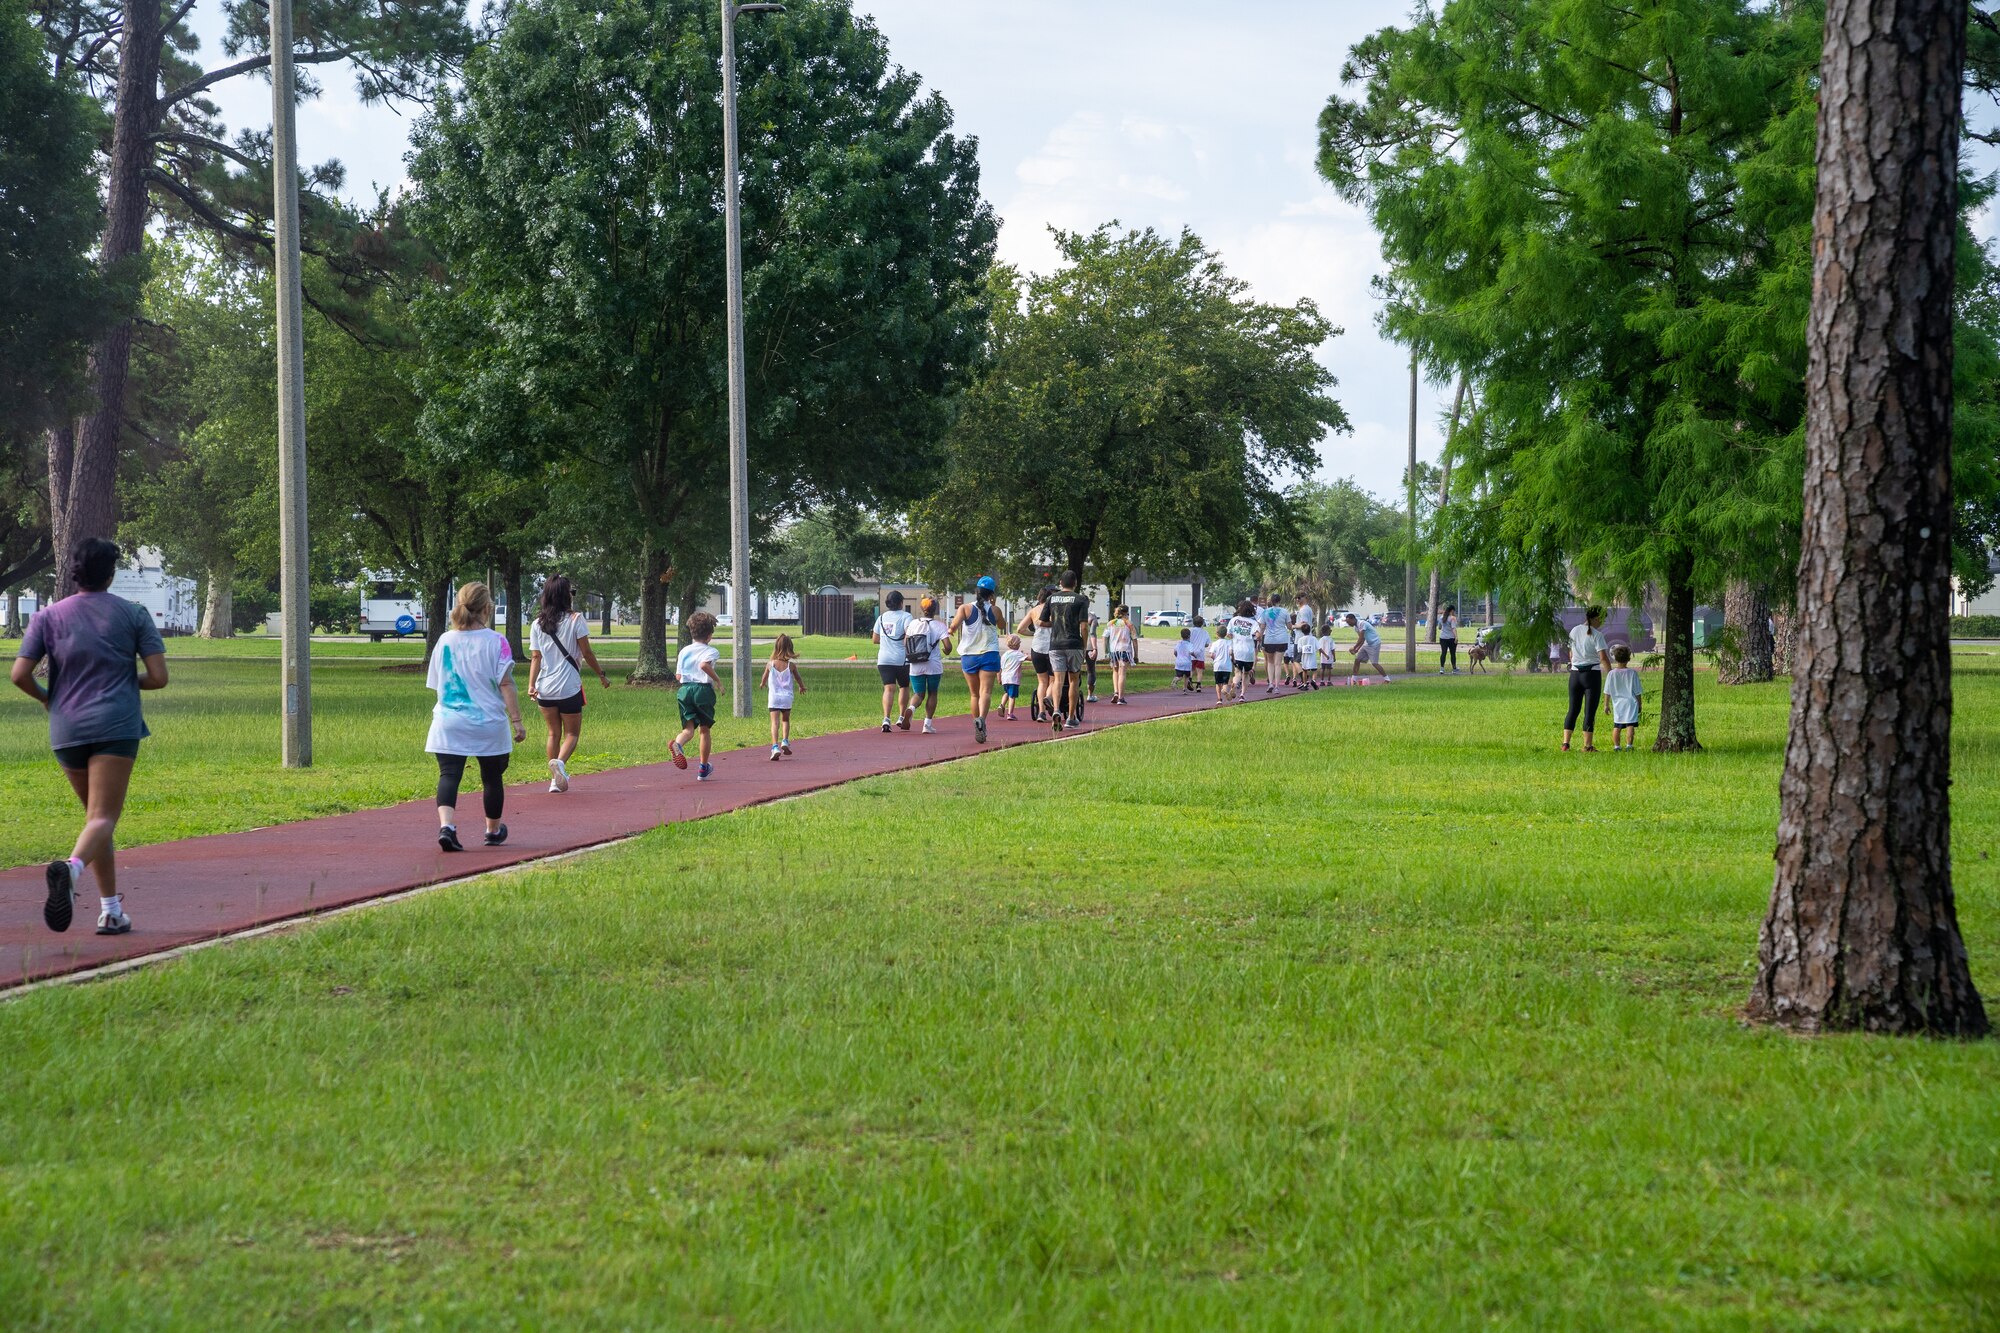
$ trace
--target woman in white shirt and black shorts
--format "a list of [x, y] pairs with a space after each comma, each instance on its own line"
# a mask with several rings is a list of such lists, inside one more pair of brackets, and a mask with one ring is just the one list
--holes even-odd
[[1600, 628], [1604, 617], [1604, 609], [1598, 605], [1587, 608], [1584, 622], [1570, 631], [1571, 661], [1569, 676], [1569, 704], [1562, 735], [1562, 751], [1569, 752], [1580, 711], [1583, 715], [1584, 751], [1594, 752], [1594, 721], [1601, 700], [1604, 676], [1610, 669], [1609, 646]]
[[570, 780], [566, 765], [579, 744], [585, 699], [581, 672], [585, 662], [607, 689], [609, 681], [590, 648], [587, 619], [573, 610], [572, 584], [565, 576], [555, 575], [543, 584], [540, 609], [530, 631], [530, 696], [540, 708], [547, 728], [546, 756], [551, 776], [550, 793], [567, 792]]

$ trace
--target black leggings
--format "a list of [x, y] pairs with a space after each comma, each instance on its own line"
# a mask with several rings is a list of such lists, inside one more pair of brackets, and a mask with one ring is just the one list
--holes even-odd
[[1097, 659], [1089, 656], [1086, 660], [1087, 688], [1086, 693], [1094, 694], [1097, 680]]
[[1584, 668], [1573, 668], [1569, 673], [1569, 705], [1563, 730], [1570, 731], [1575, 730], [1580, 709], [1584, 715], [1582, 731], [1587, 735], [1593, 734], [1595, 717], [1599, 707], [1602, 691], [1602, 676], [1599, 667], [1591, 666]]
[[[486, 818], [496, 820], [501, 818], [504, 807], [504, 778], [511, 756], [504, 754], [493, 756], [478, 756], [477, 760], [482, 786], [482, 799]], [[467, 756], [436, 754], [439, 776], [436, 791], [436, 803], [439, 807], [455, 809], [467, 760]]]
[[1457, 669], [1458, 665], [1457, 652], [1457, 640], [1454, 638], [1440, 639], [1440, 666], [1442, 671], [1449, 664], [1450, 669]]

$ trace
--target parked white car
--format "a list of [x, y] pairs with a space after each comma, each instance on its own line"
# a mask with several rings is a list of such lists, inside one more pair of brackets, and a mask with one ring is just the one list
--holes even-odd
[[1190, 624], [1190, 613], [1179, 610], [1163, 610], [1150, 613], [1143, 617], [1143, 625], [1150, 626], [1180, 628]]

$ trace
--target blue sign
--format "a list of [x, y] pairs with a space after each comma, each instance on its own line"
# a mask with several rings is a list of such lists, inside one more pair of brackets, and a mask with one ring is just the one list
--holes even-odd
[[417, 628], [417, 622], [413, 615], [405, 613], [398, 616], [394, 624], [395, 632], [399, 635], [406, 635], [414, 633]]

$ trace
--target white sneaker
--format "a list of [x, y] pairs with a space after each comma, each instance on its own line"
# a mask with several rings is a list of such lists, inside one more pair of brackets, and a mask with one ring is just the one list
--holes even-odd
[[101, 911], [97, 921], [96, 932], [99, 935], [117, 935], [128, 933], [132, 927], [132, 922], [129, 916], [121, 910]]
[[1098, 698], [1094, 693], [1086, 695], [1085, 703], [1094, 703], [1098, 702]]
[[936, 734], [936, 730], [931, 719], [927, 718], [923, 721], [921, 728], [922, 734]]
[[550, 788], [551, 793], [567, 792], [569, 785], [569, 776], [562, 761], [558, 759], [550, 759], [548, 764], [552, 777]]

